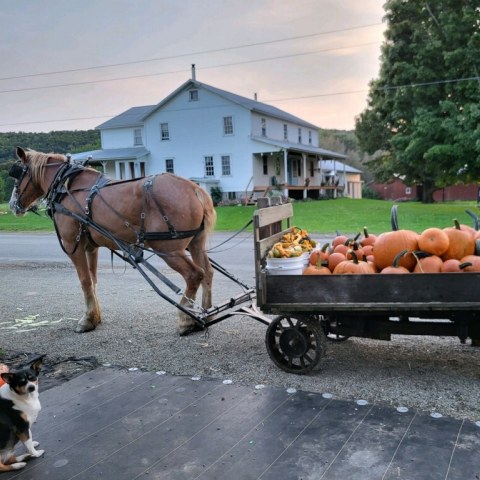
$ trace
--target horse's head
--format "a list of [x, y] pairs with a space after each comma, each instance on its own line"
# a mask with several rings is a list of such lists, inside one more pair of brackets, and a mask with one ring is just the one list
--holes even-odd
[[17, 147], [16, 153], [19, 160], [10, 168], [9, 175], [15, 180], [14, 186], [9, 204], [9, 207], [16, 216], [24, 215], [28, 210], [33, 210], [37, 202], [46, 192], [39, 179], [39, 167], [43, 168], [47, 162], [45, 159], [38, 163], [37, 159], [42, 156], [47, 157], [45, 154], [41, 154], [32, 150]]

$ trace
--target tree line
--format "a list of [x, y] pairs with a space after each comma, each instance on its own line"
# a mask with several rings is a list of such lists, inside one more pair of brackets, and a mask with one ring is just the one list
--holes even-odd
[[13, 186], [13, 180], [8, 177], [8, 172], [12, 164], [17, 160], [15, 156], [16, 147], [19, 146], [44, 152], [71, 153], [100, 149], [100, 133], [95, 130], [88, 130], [84, 131], [54, 131], [46, 133], [12, 132], [0, 133], [0, 203], [7, 201], [10, 197]]

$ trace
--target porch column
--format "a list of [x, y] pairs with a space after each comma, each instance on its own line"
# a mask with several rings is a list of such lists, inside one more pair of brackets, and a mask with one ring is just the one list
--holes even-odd
[[288, 152], [286, 149], [283, 151], [284, 155], [284, 188], [283, 193], [285, 197], [288, 197], [288, 190], [287, 186], [288, 182]]
[[305, 153], [302, 153], [303, 173], [303, 183], [304, 187], [303, 194], [303, 198], [306, 199], [307, 197], [307, 186], [305, 182], [306, 182], [307, 174], [306, 176], [307, 171], [307, 167], [306, 160], [307, 157]]

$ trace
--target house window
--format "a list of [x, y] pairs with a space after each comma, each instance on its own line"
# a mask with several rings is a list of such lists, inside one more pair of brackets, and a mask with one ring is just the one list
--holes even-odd
[[208, 177], [213, 177], [214, 175], [214, 167], [213, 156], [206, 156], [204, 157], [205, 171], [205, 176]]
[[228, 155], [224, 155], [221, 157], [222, 171], [222, 176], [230, 176], [231, 174], [231, 169], [230, 156]]
[[266, 132], [266, 120], [267, 119], [263, 118], [261, 120], [261, 135], [264, 137], [266, 137], [267, 133]]
[[283, 136], [284, 140], [288, 140], [288, 126], [287, 124], [283, 124]]
[[309, 129], [308, 134], [308, 142], [310, 146], [312, 143], [312, 133]]
[[263, 173], [264, 175], [268, 175], [268, 157], [265, 155], [262, 156], [263, 166]]
[[174, 173], [174, 159], [169, 158], [171, 159], [165, 159], [165, 171], [168, 173]]
[[136, 128], [135, 130], [134, 128], [134, 146], [136, 146], [143, 145], [142, 136], [142, 131], [140, 128]]
[[314, 161], [310, 161], [310, 176], [313, 177], [314, 177]]
[[226, 116], [228, 117], [223, 117], [223, 127], [224, 135], [233, 135], [234, 131], [233, 126], [233, 117], [231, 116]]
[[198, 101], [198, 90], [190, 90], [189, 93], [189, 100], [192, 101]]
[[168, 123], [161, 123], [160, 125], [161, 135], [161, 139], [162, 141], [166, 141], [170, 140], [169, 131], [169, 127]]
[[301, 128], [298, 128], [298, 143], [302, 143], [302, 132]]

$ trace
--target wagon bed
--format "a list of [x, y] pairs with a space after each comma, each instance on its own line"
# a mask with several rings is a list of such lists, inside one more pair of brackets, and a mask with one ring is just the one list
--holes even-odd
[[305, 373], [313, 368], [323, 355], [324, 341], [322, 335], [334, 340], [341, 341], [353, 336], [386, 340], [390, 340], [392, 334], [446, 336], [458, 336], [463, 344], [469, 337], [475, 346], [480, 346], [480, 273], [449, 274], [369, 275], [323, 275], [313, 276], [269, 274], [266, 268], [266, 257], [269, 250], [290, 228], [293, 217], [293, 209], [291, 204], [268, 206], [268, 200], [264, 208], [259, 208], [254, 215], [255, 268], [256, 274], [257, 306], [265, 313], [279, 316], [269, 324], [266, 340], [267, 348], [272, 359], [280, 368], [297, 373]]

